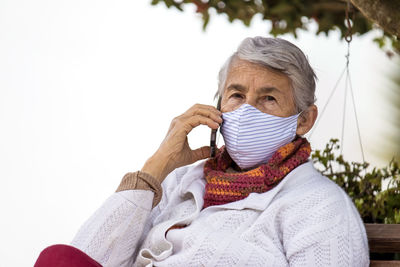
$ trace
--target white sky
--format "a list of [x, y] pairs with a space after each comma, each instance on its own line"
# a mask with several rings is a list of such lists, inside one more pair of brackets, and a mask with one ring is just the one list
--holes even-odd
[[[43, 1], [2, 0], [0, 5], [0, 176], [2, 183], [0, 190], [0, 206], [2, 214], [0, 224], [1, 266], [32, 266], [41, 250], [50, 245], [70, 242], [80, 226], [115, 190], [126, 172], [140, 169], [148, 157], [154, 153], [163, 139], [172, 118], [181, 114], [195, 103], [212, 104], [217, 84], [217, 74], [221, 65], [245, 37], [259, 35], [266, 36], [270, 26], [256, 17], [250, 29], [237, 22], [229, 24], [223, 16], [212, 18], [206, 33], [201, 30], [202, 23], [191, 7], [184, 14], [163, 6], [151, 6], [150, 1], [111, 1], [97, 0]], [[371, 41], [377, 32], [362, 38], [354, 38], [351, 49], [351, 73], [366, 157], [367, 161], [377, 165], [385, 164], [388, 159], [380, 159], [375, 153], [380, 137], [392, 128], [383, 119], [390, 115], [385, 107], [387, 100], [384, 95], [385, 75], [394, 64]], [[317, 89], [318, 104], [321, 109], [345, 64], [346, 44], [338, 41], [338, 33], [333, 33], [328, 37], [303, 32], [297, 40], [289, 36], [282, 36], [301, 48], [308, 57], [319, 78]], [[320, 148], [332, 137], [340, 137], [344, 86], [341, 86], [311, 140], [313, 148]], [[351, 160], [361, 160], [354, 118], [349, 104], [345, 140], [345, 157]], [[193, 148], [209, 144], [209, 131], [207, 127], [198, 127], [188, 137]]]

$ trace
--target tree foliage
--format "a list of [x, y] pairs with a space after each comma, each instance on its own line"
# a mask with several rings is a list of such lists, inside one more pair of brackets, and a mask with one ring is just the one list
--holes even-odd
[[[261, 14], [263, 19], [271, 21], [272, 25], [270, 32], [273, 36], [288, 33], [293, 34], [296, 38], [298, 29], [307, 29], [307, 25], [313, 20], [317, 23], [318, 27], [317, 34], [324, 33], [327, 35], [329, 31], [339, 29], [342, 39], [348, 30], [345, 23], [345, 12], [347, 4], [345, 0], [152, 0], [151, 4], [156, 5], [163, 1], [168, 8], [175, 7], [182, 12], [185, 5], [192, 4], [196, 5], [196, 12], [202, 14], [203, 28], [205, 30], [210, 19], [210, 10], [214, 9], [217, 14], [225, 14], [230, 22], [237, 20], [242, 21], [246, 26], [250, 25], [253, 18], [256, 14]], [[352, 21], [352, 33], [362, 35], [370, 31], [373, 27], [373, 23], [366, 18], [358, 9], [351, 5], [350, 13], [350, 17]], [[383, 32], [382, 36], [374, 40], [382, 47], [389, 43], [398, 53], [400, 50], [400, 43], [397, 37], [386, 32]]]
[[[345, 190], [355, 204], [365, 224], [366, 223], [400, 223], [400, 172], [399, 163], [393, 160], [385, 168], [375, 168], [368, 170], [369, 163], [346, 162], [341, 155], [336, 156], [336, 153], [339, 148], [338, 139], [331, 139], [324, 150], [317, 150], [312, 154], [312, 158], [316, 166], [319, 167], [320, 172], [332, 180]], [[382, 189], [384, 183], [388, 185]]]

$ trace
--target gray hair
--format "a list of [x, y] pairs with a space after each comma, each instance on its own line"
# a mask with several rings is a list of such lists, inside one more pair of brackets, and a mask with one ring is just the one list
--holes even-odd
[[219, 71], [218, 80], [218, 90], [214, 97], [222, 96], [229, 70], [232, 64], [237, 58], [261, 65], [280, 72], [287, 75], [291, 82], [297, 113], [304, 110], [316, 102], [315, 95], [315, 82], [317, 78], [306, 57], [302, 51], [298, 47], [286, 40], [279, 38], [268, 38], [257, 36], [256, 37], [243, 39], [236, 52], [231, 55]]

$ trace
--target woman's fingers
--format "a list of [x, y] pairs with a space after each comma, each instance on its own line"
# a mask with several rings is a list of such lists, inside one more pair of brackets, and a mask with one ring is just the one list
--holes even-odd
[[192, 129], [200, 125], [206, 125], [212, 129], [218, 129], [219, 125], [220, 124], [208, 117], [206, 117], [202, 115], [195, 115], [190, 117], [185, 121], [188, 123], [185, 123], [184, 128], [186, 135], [189, 134]]
[[221, 114], [223, 113], [216, 113], [216, 112], [202, 109], [199, 109], [195, 111], [193, 115], [201, 115], [209, 118], [220, 124], [222, 123], [222, 119]]
[[219, 123], [222, 123], [222, 119], [221, 117], [222, 113], [214, 107], [209, 105], [195, 104], [195, 105], [191, 107], [188, 111], [183, 114], [183, 116], [203, 115], [212, 119]]
[[200, 125], [205, 125], [211, 128], [212, 129], [218, 129], [219, 125], [220, 124], [210, 118], [202, 115], [195, 115], [191, 116], [181, 116], [174, 119], [173, 124], [171, 128], [171, 133], [174, 135], [173, 133], [178, 133], [180, 132], [186, 136], [192, 131], [192, 129]]
[[156, 152], [152, 157], [153, 160], [147, 161], [143, 169], [154, 173], [162, 181], [168, 173], [178, 167], [189, 164], [208, 157], [210, 153], [210, 147], [207, 146], [192, 150], [189, 145], [187, 140], [187, 136], [192, 130], [194, 128], [200, 125], [205, 125], [212, 129], [217, 129], [222, 122], [222, 113], [212, 106], [199, 104], [195, 104], [184, 113], [172, 120], [170, 127], [165, 138]]
[[218, 129], [218, 128], [222, 122], [221, 112], [216, 109], [215, 107], [206, 105], [196, 104], [186, 111], [186, 112], [172, 120], [171, 124], [166, 137], [163, 142], [162, 149], [171, 155], [171, 157], [178, 159], [177, 161], [186, 160], [184, 159], [179, 159], [184, 155], [190, 155], [189, 158], [195, 158], [204, 157], [206, 154], [205, 149], [195, 151], [196, 156], [187, 144], [187, 135], [196, 127], [200, 125], [205, 125], [212, 129]]
[[193, 156], [191, 163], [196, 162], [196, 161], [208, 158], [210, 155], [210, 150], [211, 150], [209, 146], [203, 146], [203, 147], [196, 149], [192, 151], [192, 158]]
[[192, 129], [200, 125], [205, 125], [213, 129], [217, 129], [222, 122], [221, 112], [216, 109], [212, 106], [202, 105], [197, 103], [184, 113], [173, 120], [171, 124], [170, 130], [176, 133], [184, 130], [184, 134], [186, 135], [190, 133]]

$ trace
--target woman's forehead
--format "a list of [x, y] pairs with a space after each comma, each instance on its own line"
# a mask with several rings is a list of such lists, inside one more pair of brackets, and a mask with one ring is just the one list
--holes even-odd
[[287, 75], [277, 71], [261, 65], [243, 60], [238, 60], [232, 64], [229, 70], [227, 78], [225, 85], [225, 92], [234, 89], [245, 92], [250, 89], [249, 86], [256, 90], [260, 93], [265, 93], [273, 91], [281, 92], [285, 94], [289, 93], [290, 94], [292, 93], [290, 80]]

